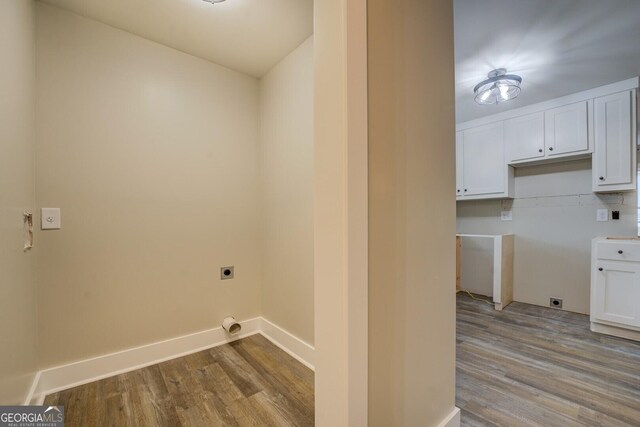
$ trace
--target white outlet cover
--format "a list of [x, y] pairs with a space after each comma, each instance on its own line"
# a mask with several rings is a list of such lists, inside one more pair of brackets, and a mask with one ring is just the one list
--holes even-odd
[[61, 229], [61, 215], [60, 208], [41, 208], [41, 230]]
[[501, 220], [504, 221], [512, 221], [512, 211], [510, 210], [506, 211], [501, 211]]
[[608, 209], [597, 209], [597, 213], [596, 218], [598, 222], [604, 222], [608, 221], [609, 212]]

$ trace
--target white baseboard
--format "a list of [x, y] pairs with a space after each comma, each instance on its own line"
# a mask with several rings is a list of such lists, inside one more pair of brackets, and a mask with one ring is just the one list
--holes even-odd
[[34, 378], [24, 402], [24, 405], [29, 405], [34, 404], [36, 403], [33, 403], [37, 385], [38, 385], [41, 373], [40, 371], [39, 371], [35, 373]]
[[146, 345], [72, 363], [43, 370], [37, 373], [25, 404], [42, 404], [46, 395], [56, 392], [145, 367], [228, 343], [235, 340], [259, 333], [305, 365], [313, 369], [313, 347], [265, 319], [259, 317], [241, 322], [242, 334], [231, 337], [220, 327]]
[[605, 334], [627, 339], [636, 341], [640, 341], [640, 331], [636, 330], [617, 327], [600, 323], [595, 322], [591, 322], [591, 331], [593, 332]]
[[461, 420], [460, 419], [460, 410], [458, 407], [454, 407], [453, 411], [438, 424], [438, 427], [460, 427]]
[[302, 340], [296, 337], [277, 325], [264, 318], [261, 318], [262, 322], [260, 333], [276, 345], [310, 369], [314, 370], [315, 362], [315, 358], [314, 357], [315, 351], [314, 347]]

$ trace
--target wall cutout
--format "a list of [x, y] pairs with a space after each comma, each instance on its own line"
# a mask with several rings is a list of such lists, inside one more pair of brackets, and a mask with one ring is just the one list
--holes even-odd
[[24, 212], [23, 215], [24, 242], [23, 250], [26, 251], [33, 247], [33, 214], [28, 212]]

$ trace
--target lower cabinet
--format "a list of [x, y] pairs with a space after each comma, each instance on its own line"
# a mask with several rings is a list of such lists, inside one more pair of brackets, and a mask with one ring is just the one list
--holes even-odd
[[[603, 325], [610, 328], [613, 335], [623, 336], [634, 339], [640, 339], [640, 241], [599, 238], [593, 240], [592, 249], [591, 308], [591, 315], [592, 329], [597, 330], [594, 326]], [[614, 333], [619, 329], [633, 331], [626, 334]], [[638, 337], [627, 335], [634, 332]]]
[[630, 263], [600, 260], [597, 264], [593, 294], [593, 317], [598, 320], [613, 322], [624, 325], [640, 327], [640, 263]]

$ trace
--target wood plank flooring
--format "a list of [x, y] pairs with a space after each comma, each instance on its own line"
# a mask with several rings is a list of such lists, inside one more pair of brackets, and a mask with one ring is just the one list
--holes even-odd
[[546, 427], [583, 426], [640, 426], [640, 343], [590, 332], [588, 316], [520, 303], [513, 303], [500, 313], [487, 304], [473, 299], [461, 293], [457, 296], [457, 352], [456, 405], [461, 408], [462, 426], [542, 426]]
[[49, 395], [45, 400], [45, 405], [64, 405], [66, 426], [233, 426], [312, 426], [314, 422], [314, 373], [260, 335], [254, 335], [238, 341], [187, 356]]

